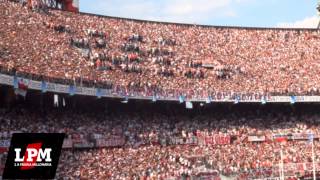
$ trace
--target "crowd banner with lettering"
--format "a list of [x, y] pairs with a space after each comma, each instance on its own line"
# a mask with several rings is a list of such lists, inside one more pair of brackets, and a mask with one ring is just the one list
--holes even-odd
[[53, 86], [55, 89], [54, 88], [55, 92], [63, 93], [67, 93], [65, 94], [69, 93], [69, 86], [60, 84], [49, 83], [55, 85]]
[[5, 74], [0, 74], [0, 83], [6, 85], [13, 85], [13, 80], [14, 82], [13, 77], [14, 76], [3, 75]]
[[10, 140], [8, 139], [1, 139], [0, 142], [0, 148], [9, 148], [10, 146]]
[[199, 136], [198, 135], [198, 140], [200, 145], [226, 145], [231, 143], [231, 136], [222, 134], [214, 134], [216, 135]]
[[[273, 134], [272, 137], [273, 140], [278, 140], [276, 139], [282, 138], [288, 140], [308, 140], [309, 138], [309, 133], [290, 133], [288, 134]], [[314, 135], [314, 139], [318, 139], [319, 138], [318, 135]]]
[[91, 139], [95, 140], [96, 139], [100, 139], [104, 138], [103, 134], [95, 133], [93, 133], [90, 135]]
[[196, 174], [192, 176], [193, 178], [191, 179], [207, 179], [214, 180], [218, 180], [222, 179], [220, 178], [220, 174], [219, 171], [215, 170], [202, 170], [204, 171], [200, 171], [196, 173]]
[[77, 87], [76, 90], [76, 94], [83, 95], [92, 96], [96, 96], [96, 90], [95, 88], [81, 87]]
[[252, 135], [248, 136], [248, 141], [251, 142], [262, 142], [266, 141], [266, 136], [262, 135]]
[[[238, 173], [237, 180], [238, 180], [256, 179], [257, 180], [279, 180], [281, 179], [272, 177], [276, 171], [277, 174], [279, 171], [278, 169], [268, 168], [259, 168], [257, 169], [252, 169], [251, 171], [243, 172], [239, 174]], [[261, 178], [263, 179], [258, 179]]]
[[[272, 103], [288, 103], [292, 102], [292, 96], [272, 96], [264, 95], [257, 93], [237, 93], [219, 92], [212, 94], [208, 95], [208, 93], [200, 92], [191, 92], [187, 90], [179, 90], [166, 90], [158, 94], [157, 93], [158, 100], [172, 101], [176, 101], [182, 91], [189, 96], [188, 101], [193, 102], [234, 102], [235, 97], [238, 97], [237, 101], [240, 103], [242, 102], [246, 102], [261, 103], [262, 97], [265, 97], [265, 102]], [[70, 86], [68, 85], [58, 84], [54, 83], [37, 81], [23, 78], [23, 79], [29, 81], [28, 87], [29, 89], [38, 90], [44, 92], [49, 92], [69, 94], [70, 92]], [[74, 94], [80, 95], [93, 96], [97, 96], [97, 89], [92, 87], [83, 87], [75, 86], [74, 89], [75, 90]], [[100, 89], [97, 97], [112, 97], [117, 98], [122, 97], [119, 87], [117, 90]], [[4, 74], [0, 74], [0, 84], [6, 85], [13, 86], [16, 81], [22, 78], [12, 76]], [[138, 99], [153, 100], [153, 94], [149, 92], [130, 92], [130, 98], [134, 99]], [[301, 102], [320, 102], [320, 96], [294, 96], [296, 103]], [[207, 99], [211, 96], [210, 100]]]
[[42, 82], [38, 81], [30, 80], [29, 83], [29, 88], [31, 89], [38, 90], [42, 90]]
[[267, 101], [270, 102], [283, 102], [283, 103], [287, 102], [291, 102], [291, 100], [290, 96], [273, 96], [272, 98]]
[[[294, 96], [295, 100], [295, 102], [320, 102], [320, 96]], [[270, 102], [292, 102], [292, 96], [271, 96], [269, 100], [267, 101]]]
[[218, 135], [209, 136], [205, 137], [205, 143], [208, 145], [225, 145], [230, 144], [231, 140], [231, 137], [228, 135], [224, 135], [216, 134]]
[[95, 146], [100, 148], [105, 147], [117, 147], [124, 146], [125, 142], [125, 139], [122, 137], [115, 137], [111, 138], [107, 138], [109, 139], [102, 138], [96, 139], [95, 142]]
[[95, 142], [95, 146], [98, 147], [107, 147], [106, 140], [104, 139], [96, 139]]
[[73, 147], [76, 148], [80, 148], [78, 149], [83, 148], [93, 148], [94, 147], [94, 143], [86, 139], [83, 139], [79, 142], [73, 143]]
[[297, 102], [320, 102], [320, 96], [297, 96]]
[[280, 141], [283, 140], [291, 140], [292, 138], [292, 134], [273, 134], [272, 137], [272, 139], [277, 141], [280, 140]]
[[[313, 166], [312, 162], [307, 162], [309, 163], [288, 163], [284, 164], [284, 168], [285, 172], [294, 172], [294, 173], [298, 172], [302, 173], [303, 172], [311, 172], [313, 170]], [[315, 163], [316, 170], [320, 168], [320, 163]], [[279, 167], [277, 166], [273, 167], [276, 169]]]
[[[291, 138], [292, 136], [292, 140], [309, 140], [309, 138], [310, 134], [308, 133], [296, 133], [292, 134]], [[318, 137], [313, 137], [316, 138]]]
[[186, 138], [180, 137], [170, 137], [169, 142], [170, 145], [197, 145], [198, 143], [198, 138], [195, 136], [191, 136], [193, 137], [184, 137]]
[[63, 143], [62, 148], [69, 149], [73, 147], [73, 142], [71, 138], [68, 138], [64, 139]]
[[10, 140], [8, 139], [0, 139], [0, 154], [4, 152], [7, 152], [10, 146]]

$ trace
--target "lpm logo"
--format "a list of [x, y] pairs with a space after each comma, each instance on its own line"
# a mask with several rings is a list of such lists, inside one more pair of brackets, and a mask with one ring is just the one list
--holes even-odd
[[8, 155], [6, 162], [5, 168], [3, 174], [3, 179], [54, 179], [59, 159], [61, 152], [63, 141], [65, 134], [57, 133], [52, 133], [48, 134], [44, 133], [15, 133], [12, 137]]

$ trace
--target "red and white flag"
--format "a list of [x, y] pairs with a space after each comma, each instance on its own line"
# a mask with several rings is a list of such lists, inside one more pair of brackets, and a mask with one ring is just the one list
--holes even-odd
[[24, 97], [26, 96], [28, 88], [28, 81], [23, 79], [20, 79], [18, 83], [18, 88], [15, 89], [15, 93], [16, 95], [20, 95]]

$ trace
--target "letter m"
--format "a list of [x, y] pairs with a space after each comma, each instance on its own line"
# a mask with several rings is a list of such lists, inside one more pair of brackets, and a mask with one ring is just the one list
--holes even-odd
[[46, 162], [50, 162], [52, 161], [51, 157], [51, 153], [52, 149], [50, 148], [45, 148], [44, 150], [40, 149], [39, 148], [39, 153], [37, 158], [37, 162], [41, 162], [44, 158]]

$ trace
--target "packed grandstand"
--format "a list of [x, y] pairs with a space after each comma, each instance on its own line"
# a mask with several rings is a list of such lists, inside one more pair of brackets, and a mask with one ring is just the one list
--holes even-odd
[[[11, 106], [5, 105], [5, 98], [1, 97], [0, 119], [1, 161], [4, 166], [7, 151], [5, 147], [9, 142], [12, 133], [27, 132], [36, 132], [43, 133], [58, 132], [68, 134], [65, 138], [56, 176], [57, 179], [173, 179], [190, 178], [197, 179], [201, 177], [207, 179], [236, 179], [240, 180], [255, 179], [278, 179], [281, 159], [280, 150], [283, 150], [283, 169], [286, 179], [294, 179], [305, 176], [312, 175], [313, 168], [311, 146], [308, 135], [313, 132], [315, 140], [314, 145], [316, 169], [320, 169], [320, 145], [318, 141], [320, 119], [317, 105], [297, 104], [293, 106], [283, 104], [253, 105], [214, 104], [189, 110], [175, 102], [152, 103], [138, 100], [125, 104], [115, 100], [106, 100], [87, 97], [75, 97], [65, 96], [66, 105], [54, 109], [50, 94], [45, 95], [30, 91], [25, 101], [23, 97]], [[5, 92], [10, 91], [11, 87], [5, 87]], [[285, 139], [286, 142], [278, 142], [280, 138]], [[41, 95], [43, 99], [44, 103], [40, 103]]]
[[[278, 179], [282, 171], [288, 179], [310, 176], [314, 168], [320, 170], [320, 156], [315, 153], [313, 162], [309, 135], [314, 134], [314, 152], [320, 152], [320, 146], [318, 142], [320, 118], [318, 105], [261, 105], [203, 104], [195, 105], [194, 110], [185, 110], [179, 102], [196, 97], [202, 98], [249, 94], [257, 95], [259, 99], [273, 95], [302, 96], [320, 95], [320, 70], [318, 61], [320, 54], [319, 29], [283, 29], [261, 28], [222, 27], [153, 22], [68, 12], [40, 7], [27, 7], [23, 1], [0, 0], [0, 77], [24, 78], [35, 81], [68, 85], [78, 87], [90, 87], [107, 89], [114, 94], [124, 96], [135, 96], [175, 97], [178, 102], [149, 102], [138, 100], [122, 103], [118, 100], [63, 94], [54, 103], [58, 108], [52, 107], [53, 94], [45, 91], [40, 92], [25, 88], [17, 94], [17, 100], [9, 100], [13, 93], [13, 88], [7, 84], [0, 85], [0, 171], [6, 160], [8, 144], [12, 133], [23, 132], [61, 132], [67, 134], [63, 147], [56, 178], [61, 179], [193, 179], [201, 178], [214, 179]], [[17, 90], [21, 85], [16, 82]], [[279, 157], [282, 150], [283, 158]], [[18, 98], [21, 94], [25, 98]]]
[[[318, 94], [319, 84], [319, 71], [317, 59], [319, 58], [319, 30], [268, 29], [213, 27], [149, 22], [99, 16], [52, 10], [42, 11], [35, 9], [31, 11], [26, 6], [8, 1], [2, 0], [1, 5], [0, 64], [2, 71], [14, 72], [34, 79], [47, 80], [53, 82], [82, 84], [88, 86], [105, 86], [114, 88], [119, 87], [132, 91], [142, 92], [149, 91], [169, 94], [176, 91], [192, 94], [206, 94], [212, 92], [237, 93], [286, 94]], [[187, 92], [191, 90], [196, 92]]]

